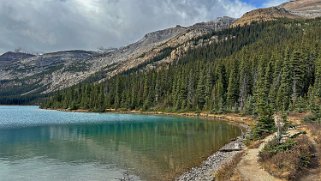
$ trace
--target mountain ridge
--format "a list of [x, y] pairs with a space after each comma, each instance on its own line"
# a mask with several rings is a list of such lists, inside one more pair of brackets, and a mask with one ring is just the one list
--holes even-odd
[[[31, 87], [35, 86], [35, 89], [24, 92], [19, 92], [19, 95], [25, 95], [34, 93], [39, 94], [48, 93], [66, 88], [77, 84], [84, 81], [91, 81], [98, 82], [103, 81], [117, 74], [131, 69], [140, 68], [149, 69], [160, 64], [167, 64], [176, 60], [190, 49], [196, 48], [217, 41], [214, 36], [206, 40], [194, 41], [197, 39], [212, 32], [228, 28], [235, 19], [226, 17], [221, 17], [214, 21], [200, 23], [187, 27], [178, 26], [154, 32], [148, 33], [140, 40], [127, 46], [102, 52], [97, 52], [77, 50], [73, 51], [61, 51], [24, 58], [6, 65], [0, 66], [0, 88], [8, 90], [13, 90], [20, 86]], [[5, 93], [0, 91], [0, 95]]]
[[13, 61], [17, 61], [22, 59], [29, 58], [35, 56], [35, 55], [27, 53], [19, 52], [14, 52], [11, 51], [7, 52], [3, 53], [5, 54], [0, 55], [0, 64], [3, 63], [8, 63]]
[[[295, 19], [308, 19], [321, 16], [321, 0], [295, 0], [274, 7], [257, 9], [244, 14], [241, 18], [237, 19], [231, 18], [226, 16], [220, 17], [213, 21], [197, 23], [189, 27], [177, 26], [145, 34], [140, 40], [126, 46], [118, 48], [107, 49], [100, 52], [80, 50], [75, 50], [52, 52], [39, 55], [29, 55], [25, 57], [12, 54], [11, 61], [0, 61], [0, 96], [16, 96], [36, 94], [37, 95], [50, 93], [67, 88], [80, 83], [85, 82], [99, 83], [105, 81], [118, 74], [130, 71], [143, 71], [169, 65], [183, 57], [189, 51], [223, 41], [212, 33], [232, 27], [247, 25], [255, 21], [269, 21], [282, 18]], [[8, 52], [0, 57], [5, 57], [10, 53]]]

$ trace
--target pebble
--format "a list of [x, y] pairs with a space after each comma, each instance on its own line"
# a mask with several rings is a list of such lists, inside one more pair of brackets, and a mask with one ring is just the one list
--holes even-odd
[[[233, 151], [226, 152], [224, 151], [218, 151], [212, 155], [207, 158], [201, 165], [201, 166], [193, 168], [188, 171], [184, 173], [176, 179], [174, 180], [179, 181], [213, 181], [214, 179], [214, 173], [224, 164], [231, 160], [233, 156], [234, 156], [238, 153], [244, 148], [243, 140], [240, 136], [240, 138], [225, 145], [222, 149], [225, 149], [223, 150], [229, 149]], [[237, 144], [238, 148], [235, 148]], [[234, 148], [236, 150], [234, 152], [233, 150]], [[240, 145], [241, 149], [239, 149]]]

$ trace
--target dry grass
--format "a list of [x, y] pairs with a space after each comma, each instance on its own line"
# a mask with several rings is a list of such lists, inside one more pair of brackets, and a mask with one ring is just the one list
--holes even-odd
[[259, 146], [265, 141], [261, 140], [255, 140], [257, 141], [252, 141], [246, 146], [250, 149], [254, 149], [259, 148]]
[[313, 169], [311, 169], [309, 174], [310, 178], [312, 178], [311, 180], [315, 178], [320, 178], [321, 174], [321, 166], [320, 168], [321, 162], [321, 124], [319, 123], [307, 123], [305, 125], [307, 129], [308, 135], [310, 135], [311, 139], [313, 139], [315, 147], [315, 156], [313, 159], [313, 166], [312, 164]]
[[321, 123], [309, 123], [307, 124], [306, 124], [309, 131], [310, 131], [312, 138], [315, 142], [316, 146], [316, 155], [320, 156], [319, 157], [318, 159], [320, 160], [319, 162], [321, 163]]
[[231, 177], [231, 178], [228, 179], [228, 181], [246, 181], [248, 180], [244, 180], [238, 170], [235, 170]]
[[318, 145], [321, 146], [321, 123], [308, 123], [306, 124], [309, 130], [310, 130], [313, 137], [313, 138]]
[[312, 159], [314, 152], [313, 146], [306, 135], [301, 135], [296, 138], [287, 141], [287, 142], [280, 145], [276, 144], [275, 140], [274, 140], [267, 144], [260, 154], [260, 161], [265, 170], [271, 174], [277, 177], [288, 180], [295, 180], [301, 176], [312, 164]]
[[237, 175], [233, 175], [233, 173], [237, 165], [240, 161], [242, 159], [243, 153], [244, 152], [240, 152], [233, 157], [231, 161], [225, 164], [218, 170], [216, 172], [214, 175], [215, 181], [224, 181], [231, 180], [232, 176], [234, 176], [233, 178], [237, 177]]

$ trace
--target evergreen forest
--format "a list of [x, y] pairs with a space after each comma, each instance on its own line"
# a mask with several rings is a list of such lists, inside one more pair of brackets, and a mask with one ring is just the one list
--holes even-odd
[[248, 115], [257, 115], [260, 121], [259, 129], [266, 130], [273, 126], [272, 115], [276, 112], [296, 112], [311, 111], [320, 114], [321, 84], [321, 18], [312, 20], [293, 20], [281, 19], [276, 21], [255, 23], [242, 27], [236, 27], [216, 32], [208, 36], [218, 35], [220, 42], [211, 45], [190, 51], [187, 55], [171, 64], [146, 71], [146, 70], [137, 69], [120, 74], [102, 83], [90, 84], [80, 84], [64, 90], [58, 91], [55, 95], [48, 97], [41, 106], [45, 108], [86, 109], [93, 111], [103, 111], [110, 109], [179, 112], [240, 113]]

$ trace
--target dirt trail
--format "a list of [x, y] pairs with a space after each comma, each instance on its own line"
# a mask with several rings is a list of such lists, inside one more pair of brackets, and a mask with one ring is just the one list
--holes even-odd
[[293, 116], [291, 117], [289, 117], [289, 121], [295, 124], [300, 125], [295, 129], [302, 131], [304, 131], [308, 134], [306, 134], [316, 150], [316, 158], [318, 161], [318, 167], [310, 169], [308, 173], [300, 178], [299, 180], [302, 181], [321, 181], [321, 167], [320, 169], [321, 163], [321, 155], [318, 155], [318, 153], [321, 153], [320, 146], [317, 144], [311, 131], [307, 126], [302, 123], [303, 116]]
[[[258, 148], [248, 148], [245, 152], [244, 156], [238, 164], [236, 168], [234, 173], [239, 179], [236, 180], [251, 181], [283, 181], [283, 180], [275, 177], [270, 174], [261, 167], [258, 161], [258, 157], [259, 153], [270, 140], [272, 140], [276, 133], [265, 138]], [[301, 120], [303, 119], [304, 115], [289, 116], [289, 121], [298, 126], [294, 129], [288, 131], [288, 134], [293, 134], [298, 132], [303, 131], [307, 132], [307, 135], [312, 144], [314, 145], [317, 150], [316, 153], [321, 153], [320, 148], [315, 141], [311, 131], [307, 126], [303, 124]], [[321, 181], [321, 169], [319, 165], [317, 168], [310, 169], [308, 173], [299, 179], [301, 181]], [[320, 166], [321, 165], [321, 155], [316, 155], [318, 160]]]
[[242, 159], [238, 164], [235, 171], [238, 173], [242, 180], [249, 181], [283, 181], [271, 175], [263, 169], [261, 167], [259, 163], [258, 162], [258, 156], [261, 149], [271, 140], [272, 140], [275, 135], [276, 134], [272, 134], [264, 139], [259, 148], [247, 149], [245, 152], [245, 154]]

